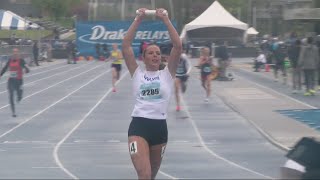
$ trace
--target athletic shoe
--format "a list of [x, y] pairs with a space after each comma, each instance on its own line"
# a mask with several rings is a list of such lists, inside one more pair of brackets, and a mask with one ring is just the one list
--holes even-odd
[[12, 114], [12, 117], [17, 117], [17, 115], [16, 114]]
[[114, 88], [113, 87], [112, 92], [116, 92], [116, 88]]
[[316, 91], [312, 89], [308, 91], [310, 92], [308, 93], [311, 93], [311, 95], [315, 95]]
[[309, 92], [306, 92], [305, 91], [304, 96], [310, 96], [313, 95]]
[[209, 99], [207, 97], [204, 101], [205, 103], [209, 103]]
[[180, 111], [181, 110], [180, 106], [176, 106], [176, 111]]
[[295, 88], [292, 92], [292, 94], [297, 94], [298, 92]]

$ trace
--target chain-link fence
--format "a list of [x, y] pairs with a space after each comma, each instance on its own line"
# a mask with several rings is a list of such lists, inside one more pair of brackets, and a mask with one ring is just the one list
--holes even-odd
[[0, 55], [1, 67], [3, 67], [3, 64], [6, 63], [10, 56], [12, 56], [12, 50], [15, 48], [19, 49], [19, 53], [22, 59], [23, 58], [26, 62], [27, 64], [31, 64], [31, 63], [33, 59], [32, 46], [30, 45], [7, 45], [5, 46], [1, 46], [0, 49]]

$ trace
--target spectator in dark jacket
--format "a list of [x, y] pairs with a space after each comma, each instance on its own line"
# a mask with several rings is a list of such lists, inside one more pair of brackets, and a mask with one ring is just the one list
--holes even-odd
[[289, 47], [288, 50], [288, 55], [292, 69], [292, 76], [293, 88], [293, 92], [291, 93], [297, 93], [298, 89], [300, 91], [302, 90], [301, 79], [301, 70], [297, 67], [301, 48], [301, 41], [297, 39], [294, 43], [294, 44]]
[[70, 41], [68, 44], [67, 48], [69, 55], [68, 60], [68, 64], [71, 64], [71, 60], [73, 64], [76, 64], [76, 62], [77, 48], [75, 42], [76, 41]]
[[95, 46], [96, 54], [96, 58], [98, 61], [101, 55], [101, 47], [100, 43], [97, 43]]
[[228, 80], [228, 79], [226, 75], [226, 71], [229, 61], [229, 55], [227, 47], [227, 41], [225, 41], [223, 45], [217, 48], [216, 55], [217, 59], [218, 57], [219, 72], [218, 79], [221, 80]]
[[36, 40], [33, 45], [33, 50], [34, 62], [36, 66], [39, 66], [38, 60], [39, 56], [39, 48], [38, 43]]
[[283, 84], [286, 84], [287, 82], [287, 74], [286, 69], [284, 63], [285, 59], [287, 55], [287, 52], [285, 44], [282, 42], [275, 42], [273, 46], [273, 55], [275, 63], [274, 68], [274, 73], [275, 81], [278, 81], [278, 71], [281, 70], [283, 79]]

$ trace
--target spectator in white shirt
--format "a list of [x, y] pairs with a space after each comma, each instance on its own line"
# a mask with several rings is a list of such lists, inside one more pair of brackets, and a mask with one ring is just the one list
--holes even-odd
[[255, 58], [254, 63], [255, 72], [259, 72], [259, 69], [264, 66], [264, 65], [266, 62], [266, 57], [262, 51], [260, 49], [258, 52], [258, 56]]

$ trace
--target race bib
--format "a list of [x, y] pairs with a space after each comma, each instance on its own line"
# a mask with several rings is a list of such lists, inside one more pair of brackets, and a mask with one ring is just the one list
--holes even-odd
[[178, 67], [176, 71], [176, 74], [181, 74], [185, 73], [185, 68], [183, 67]]
[[203, 72], [207, 73], [211, 73], [212, 70], [211, 67], [207, 66], [203, 68]]
[[10, 73], [10, 77], [13, 78], [17, 78], [18, 74], [16, 71], [11, 71]]
[[153, 83], [143, 84], [140, 86], [140, 98], [144, 100], [155, 100], [160, 99], [163, 97], [160, 94], [160, 83], [158, 82], [151, 82]]

